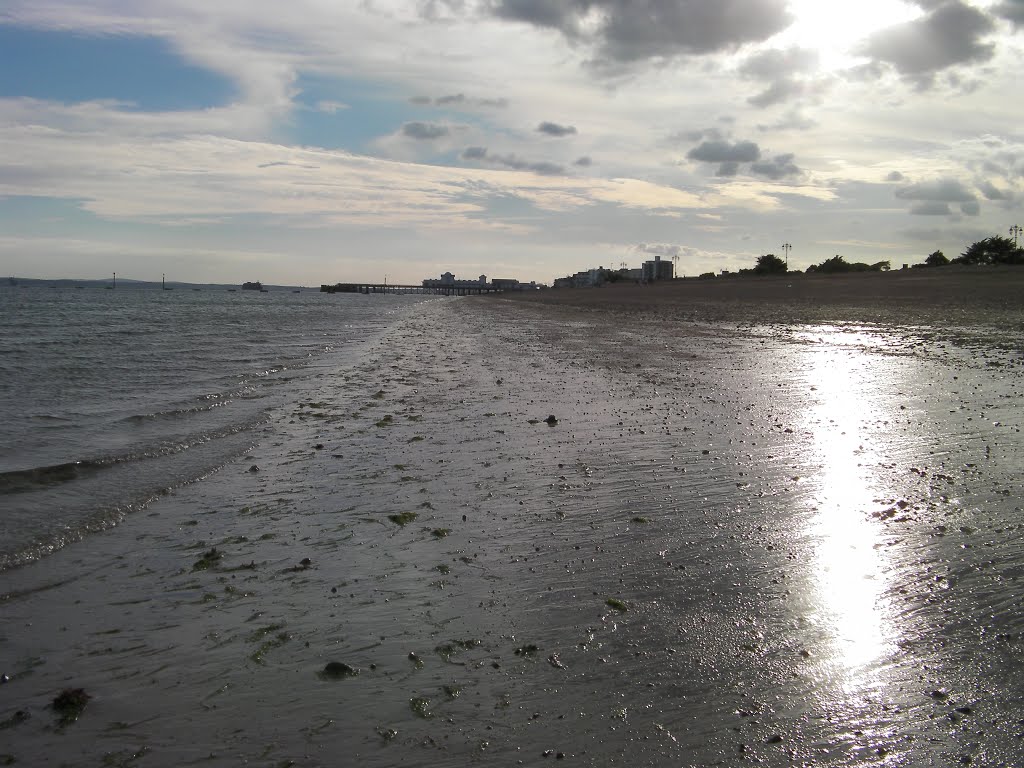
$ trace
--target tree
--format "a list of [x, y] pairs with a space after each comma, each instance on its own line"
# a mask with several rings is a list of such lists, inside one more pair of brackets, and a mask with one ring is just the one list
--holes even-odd
[[943, 253], [940, 249], [928, 255], [924, 262], [926, 266], [933, 267], [949, 265], [950, 261]]
[[835, 273], [843, 273], [851, 271], [851, 265], [847, 262], [838, 254], [832, 258], [824, 261], [819, 265], [813, 265], [807, 269], [808, 272]]
[[788, 266], [784, 260], [772, 254], [767, 254], [759, 257], [753, 271], [757, 274], [761, 275], [766, 274], [782, 274], [788, 272]]
[[952, 263], [971, 265], [1004, 264], [1024, 264], [1024, 249], [1019, 249], [1011, 239], [1000, 236], [994, 236], [973, 243], [957, 258]]

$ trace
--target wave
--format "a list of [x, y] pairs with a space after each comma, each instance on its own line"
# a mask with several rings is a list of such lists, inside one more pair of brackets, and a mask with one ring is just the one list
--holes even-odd
[[85, 479], [118, 466], [171, 456], [185, 452], [199, 445], [207, 444], [223, 438], [253, 429], [266, 421], [266, 414], [258, 414], [249, 420], [218, 429], [186, 436], [142, 450], [116, 455], [74, 461], [57, 464], [10, 471], [0, 473], [0, 496], [39, 491]]
[[22, 493], [65, 483], [93, 474], [101, 470], [103, 466], [100, 462], [92, 461], [75, 461], [55, 465], [38, 467], [22, 470], [17, 470], [0, 473], [0, 494], [11, 494]]

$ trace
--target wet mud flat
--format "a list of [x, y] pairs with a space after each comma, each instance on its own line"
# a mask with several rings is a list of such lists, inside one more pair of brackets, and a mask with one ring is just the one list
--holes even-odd
[[371, 353], [317, 379], [277, 415], [247, 458], [164, 498], [120, 526], [32, 565], [0, 574], [0, 754], [12, 764], [189, 765], [708, 765], [1017, 765], [1024, 755], [1024, 662], [1021, 394], [1022, 349], [1001, 325], [965, 325], [953, 335], [935, 327], [677, 317], [650, 306], [606, 309], [479, 299], [434, 302], [415, 307]]

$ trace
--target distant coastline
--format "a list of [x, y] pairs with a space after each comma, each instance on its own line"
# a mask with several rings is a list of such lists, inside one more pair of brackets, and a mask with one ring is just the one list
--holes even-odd
[[[107, 288], [113, 286], [113, 280], [109, 278], [99, 279], [58, 278], [52, 279], [28, 278], [10, 275], [0, 286], [15, 289], [41, 287], [74, 288]], [[117, 290], [127, 290], [146, 289], [161, 290], [165, 287], [172, 288], [210, 290], [238, 290], [244, 283], [223, 284], [219, 283], [197, 283], [174, 281], [146, 281], [134, 280], [118, 277], [116, 286]], [[319, 289], [305, 286], [281, 285], [260, 285], [266, 291], [284, 291], [307, 290], [314, 291]]]

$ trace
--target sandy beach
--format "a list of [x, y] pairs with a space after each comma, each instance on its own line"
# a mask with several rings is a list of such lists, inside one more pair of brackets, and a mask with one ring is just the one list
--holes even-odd
[[[294, 394], [246, 457], [153, 503], [114, 528], [0, 577], [0, 764], [22, 765], [206, 766], [721, 765], [1019, 765], [1024, 756], [1024, 548], [1021, 521], [1021, 279], [992, 273], [938, 290], [919, 269], [899, 274], [761, 281], [682, 281], [669, 285], [434, 301], [411, 307], [377, 345]], [[59, 712], [51, 705], [62, 691], [81, 689], [89, 698]]]

